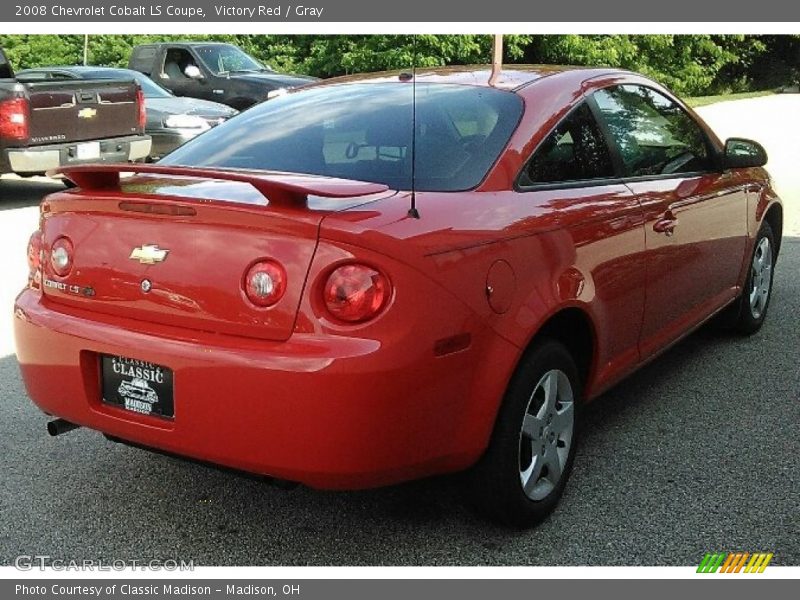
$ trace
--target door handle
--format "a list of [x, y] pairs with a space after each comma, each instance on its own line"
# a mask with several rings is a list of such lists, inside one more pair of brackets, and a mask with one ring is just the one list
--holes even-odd
[[667, 236], [671, 236], [674, 234], [674, 230], [679, 220], [673, 217], [675, 216], [668, 215], [657, 220], [653, 226], [653, 230], [658, 233], [663, 233]]

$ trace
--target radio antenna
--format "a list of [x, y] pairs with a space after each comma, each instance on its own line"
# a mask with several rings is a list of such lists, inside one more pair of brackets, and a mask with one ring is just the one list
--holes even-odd
[[416, 132], [417, 128], [416, 117], [416, 74], [417, 52], [417, 34], [412, 34], [412, 94], [412, 130], [411, 153], [411, 205], [407, 215], [413, 218], [420, 219], [420, 214], [416, 207]]

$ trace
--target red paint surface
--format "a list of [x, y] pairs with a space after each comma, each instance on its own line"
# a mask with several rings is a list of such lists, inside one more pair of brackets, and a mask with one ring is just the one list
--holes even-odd
[[[326, 488], [353, 488], [380, 485], [469, 467], [485, 450], [501, 398], [522, 354], [548, 319], [565, 309], [580, 310], [592, 325], [594, 352], [585, 388], [589, 400], [703, 322], [740, 292], [755, 233], [768, 208], [778, 201], [763, 169], [578, 188], [518, 192], [512, 186], [527, 157], [567, 111], [594, 88], [623, 82], [655, 84], [632, 74], [600, 70], [514, 71], [501, 81], [523, 97], [527, 111], [502, 156], [476, 190], [456, 193], [417, 192], [419, 219], [408, 217], [409, 195], [377, 186], [312, 177], [159, 169], [120, 190], [115, 168], [84, 169], [76, 176], [89, 189], [53, 194], [43, 205], [43, 245], [46, 252], [57, 237], [67, 235], [75, 246], [74, 265], [66, 283], [95, 288], [92, 297], [31, 285], [15, 301], [15, 329], [20, 366], [29, 396], [45, 412], [126, 440], [204, 460]], [[98, 355], [121, 355], [170, 367], [175, 373], [175, 417], [171, 422], [133, 414], [100, 402]], [[321, 291], [332, 269], [349, 262], [361, 262], [387, 275], [392, 294], [378, 318], [349, 326], [329, 316]], [[287, 271], [286, 292], [274, 306], [260, 309], [248, 302], [240, 285], [244, 272], [258, 259], [277, 259]], [[214, 177], [214, 198], [255, 196], [249, 204], [184, 199], [170, 174], [193, 186]], [[164, 263], [143, 266], [127, 258], [132, 248], [153, 243], [171, 251]], [[484, 85], [484, 71], [459, 69], [453, 74], [434, 72], [429, 78]], [[119, 209], [122, 200], [193, 209], [164, 214]], [[674, 236], [668, 237], [653, 228], [665, 218], [678, 220]], [[153, 291], [142, 294], [141, 279], [152, 279]], [[263, 203], [270, 194], [284, 193], [279, 202]], [[495, 299], [487, 298], [487, 283], [497, 290]], [[58, 279], [46, 266], [43, 278]]]

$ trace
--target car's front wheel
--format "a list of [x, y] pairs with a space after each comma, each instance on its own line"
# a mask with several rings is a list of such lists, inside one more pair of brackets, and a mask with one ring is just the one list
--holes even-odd
[[750, 259], [748, 276], [739, 299], [722, 314], [723, 324], [728, 325], [731, 329], [747, 335], [753, 334], [759, 330], [765, 320], [771, 297], [773, 282], [773, 272], [776, 256], [776, 245], [773, 231], [769, 223], [764, 222], [757, 234], [752, 255]]
[[469, 474], [470, 493], [480, 511], [494, 520], [517, 527], [531, 526], [545, 518], [555, 507], [563, 491], [572, 466], [577, 438], [576, 411], [581, 391], [581, 384], [576, 365], [565, 346], [557, 341], [543, 340], [529, 351], [514, 376], [505, 397], [486, 453]]

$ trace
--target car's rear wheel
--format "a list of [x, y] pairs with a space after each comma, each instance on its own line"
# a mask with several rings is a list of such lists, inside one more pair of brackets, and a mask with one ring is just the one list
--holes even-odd
[[771, 297], [773, 282], [773, 272], [776, 255], [776, 247], [774, 235], [769, 223], [763, 222], [755, 241], [754, 248], [750, 261], [748, 276], [740, 296], [721, 316], [721, 324], [728, 328], [747, 335], [753, 334], [759, 330], [765, 320]]
[[551, 513], [560, 498], [572, 467], [577, 437], [576, 409], [580, 398], [581, 385], [576, 365], [566, 348], [559, 342], [544, 339], [529, 351], [512, 380], [498, 415], [496, 424], [486, 453], [468, 475], [471, 495], [478, 509], [492, 519], [512, 526], [527, 527], [539, 522]]

